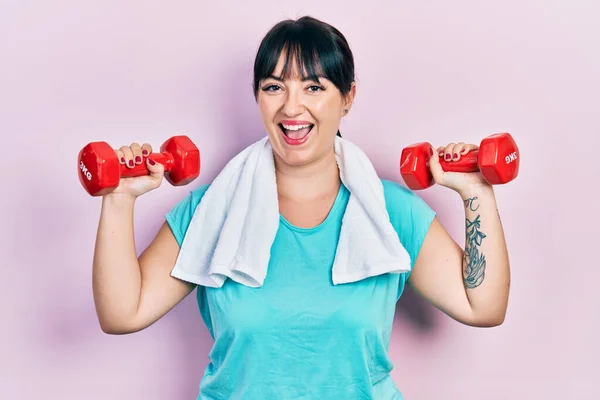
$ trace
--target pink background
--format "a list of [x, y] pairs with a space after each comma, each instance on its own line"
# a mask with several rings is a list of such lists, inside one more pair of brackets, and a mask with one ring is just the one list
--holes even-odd
[[[193, 187], [211, 180], [230, 157], [264, 134], [251, 89], [252, 61], [261, 37], [279, 19], [309, 14], [333, 23], [348, 37], [356, 58], [358, 92], [355, 106], [341, 127], [344, 136], [360, 145], [369, 154], [382, 177], [399, 181], [398, 160], [402, 147], [425, 139], [437, 146], [459, 140], [476, 143], [493, 132], [512, 132], [521, 149], [521, 174], [515, 182], [496, 189], [512, 262], [512, 290], [506, 323], [495, 329], [469, 328], [452, 321], [408, 292], [400, 301], [390, 352], [396, 366], [392, 375], [408, 400], [431, 399], [598, 399], [600, 304], [598, 246], [598, 152], [600, 148], [600, 5], [592, 0], [420, 1], [375, 1], [351, 4], [347, 1], [215, 1], [0, 1], [0, 129], [4, 149], [0, 162], [2, 193], [1, 267], [0, 392], [1, 399], [194, 399], [211, 343], [191, 295], [156, 325], [132, 336], [103, 335], [96, 320], [91, 289], [91, 260], [101, 201], [85, 194], [77, 179], [76, 154], [88, 141], [105, 140], [114, 145], [146, 140], [157, 147], [168, 137], [181, 132], [190, 135], [201, 148], [203, 160], [202, 176], [188, 187], [174, 188], [167, 184], [140, 199], [136, 211], [136, 238], [139, 251], [146, 246], [163, 220], [163, 214]], [[443, 223], [462, 246], [464, 240], [463, 211], [459, 196], [438, 186], [420, 193], [438, 212]]]

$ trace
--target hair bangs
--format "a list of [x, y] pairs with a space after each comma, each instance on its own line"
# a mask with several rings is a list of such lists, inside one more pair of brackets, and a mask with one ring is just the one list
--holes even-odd
[[[320, 63], [319, 52], [314, 43], [306, 43], [306, 40], [295, 40], [284, 44], [285, 58], [285, 62], [281, 74], [278, 78], [283, 80], [291, 78], [292, 71], [297, 71], [300, 76], [296, 77], [302, 80], [310, 79], [319, 82], [319, 77], [329, 78]], [[296, 69], [292, 68], [294, 62]]]
[[[264, 38], [259, 48], [254, 65], [254, 93], [256, 98], [261, 80], [274, 76], [282, 80], [291, 78], [293, 73], [299, 73], [298, 78], [303, 80], [308, 79], [318, 82], [320, 77], [328, 79], [344, 94], [349, 92], [354, 76], [354, 68], [352, 55], [343, 36], [334, 28], [311, 17], [304, 17], [297, 21], [287, 20], [276, 24]], [[275, 76], [275, 70], [282, 54], [285, 61], [279, 76]]]

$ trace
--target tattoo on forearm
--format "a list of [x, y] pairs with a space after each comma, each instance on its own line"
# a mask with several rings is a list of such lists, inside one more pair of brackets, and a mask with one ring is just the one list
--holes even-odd
[[477, 204], [477, 208], [473, 209], [473, 203], [476, 199], [477, 201], [477, 197], [473, 197], [464, 200], [464, 204], [465, 208], [468, 207], [472, 211], [478, 211], [476, 210], [480, 207]]
[[[464, 256], [463, 255], [464, 266], [463, 277], [466, 289], [472, 289], [478, 287], [483, 281], [485, 277], [486, 261], [485, 254], [478, 252], [483, 240], [486, 236], [480, 229], [481, 224], [479, 215], [472, 221], [466, 218], [466, 242]], [[473, 201], [469, 202], [465, 201], [465, 207], [469, 207], [473, 211], [472, 205]], [[480, 207], [478, 205], [475, 210]]]

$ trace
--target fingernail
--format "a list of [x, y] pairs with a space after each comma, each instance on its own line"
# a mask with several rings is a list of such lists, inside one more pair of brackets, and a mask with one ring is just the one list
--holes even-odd
[[125, 158], [123, 157], [121, 157], [120, 162], [123, 164], [127, 163], [126, 162]]
[[440, 157], [444, 156], [444, 151], [440, 151], [439, 154]]
[[453, 156], [454, 159], [458, 159], [459, 155], [458, 157], [458, 153], [454, 153]]
[[141, 163], [142, 160], [140, 156], [136, 156], [135, 161], [137, 163]]
[[147, 150], [143, 150], [142, 153], [143, 157], [144, 156], [148, 155], [148, 151]]
[[433, 149], [430, 148], [430, 156], [433, 156]]
[[446, 154], [445, 156], [445, 160], [448, 161], [452, 160], [451, 159], [451, 155], [450, 154]]
[[148, 161], [150, 165], [155, 165], [156, 164], [154, 160], [150, 159]]
[[133, 160], [129, 160], [129, 166], [134, 166], [134, 161]]

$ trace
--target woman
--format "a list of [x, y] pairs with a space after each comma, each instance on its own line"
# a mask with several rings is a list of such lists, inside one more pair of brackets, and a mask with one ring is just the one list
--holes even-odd
[[[506, 312], [509, 288], [509, 263], [493, 190], [478, 173], [464, 174], [442, 172], [438, 157], [431, 157], [430, 166], [436, 182], [458, 192], [466, 208], [466, 252], [461, 249], [435, 218], [435, 213], [419, 197], [395, 182], [382, 180], [389, 217], [412, 261], [412, 272], [381, 275], [342, 285], [331, 285], [331, 267], [349, 192], [341, 182], [333, 145], [341, 120], [350, 111], [356, 92], [353, 57], [344, 36], [334, 27], [306, 16], [296, 21], [283, 21], [272, 28], [260, 44], [254, 67], [254, 93], [274, 155], [281, 220], [269, 262], [269, 274], [262, 287], [250, 288], [228, 280], [221, 288], [202, 287], [170, 276], [191, 219], [208, 185], [195, 189], [168, 213], [164, 224], [148, 248], [137, 259], [134, 245], [133, 214], [135, 198], [161, 185], [163, 167], [146, 158], [152, 147], [135, 143], [116, 150], [127, 165], [146, 162], [150, 176], [123, 179], [117, 189], [103, 198], [93, 269], [93, 288], [98, 317], [103, 331], [116, 335], [137, 332], [153, 324], [197, 287], [197, 299], [202, 316], [215, 342], [200, 387], [199, 399], [402, 399], [389, 374], [393, 366], [387, 354], [395, 306], [407, 283], [439, 309], [463, 324], [482, 327], [501, 325]], [[455, 160], [478, 146], [452, 143], [436, 150], [442, 156]]]

